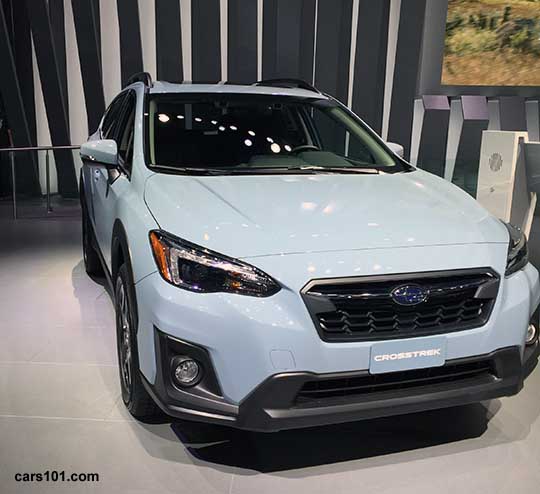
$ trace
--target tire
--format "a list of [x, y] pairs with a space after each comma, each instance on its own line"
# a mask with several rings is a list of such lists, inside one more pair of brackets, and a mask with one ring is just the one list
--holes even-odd
[[150, 419], [161, 415], [159, 409], [146, 390], [142, 382], [139, 370], [136, 324], [137, 320], [132, 310], [135, 306], [134, 299], [133, 286], [128, 268], [124, 263], [118, 271], [115, 283], [115, 302], [118, 358], [122, 398], [126, 407], [132, 416], [138, 419]]
[[88, 275], [93, 276], [103, 276], [104, 273], [100, 258], [94, 246], [94, 242], [93, 231], [84, 201], [84, 196], [81, 201], [82, 215], [82, 235], [83, 257], [85, 269]]

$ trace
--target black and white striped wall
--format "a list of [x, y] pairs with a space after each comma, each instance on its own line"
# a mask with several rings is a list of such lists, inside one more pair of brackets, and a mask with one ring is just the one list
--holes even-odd
[[[444, 119], [447, 114], [451, 120], [450, 101], [421, 100], [416, 102], [422, 65], [428, 67], [421, 54], [433, 46], [432, 32], [436, 26], [430, 19], [430, 11], [446, 9], [447, 0], [0, 0], [0, 55], [3, 65], [0, 90], [15, 146], [80, 144], [94, 131], [104, 110], [131, 74], [144, 70], [150, 72], [153, 78], [171, 81], [230, 81], [248, 83], [264, 78], [295, 77], [304, 79], [346, 103], [386, 139], [401, 143], [412, 158], [446, 158], [454, 126]], [[76, 195], [78, 163], [69, 152], [57, 152], [54, 156], [52, 187], [65, 195]], [[18, 176], [19, 189], [31, 193], [42, 191], [45, 178], [41, 155], [28, 157]], [[428, 128], [438, 128], [438, 132], [424, 133]]]
[[[150, 72], [155, 79], [252, 82], [260, 78], [299, 77], [313, 83], [348, 104], [378, 131], [396, 140], [407, 140], [405, 128], [410, 130], [417, 77], [414, 62], [421, 38], [425, 0], [209, 0], [0, 0], [3, 7], [0, 22], [0, 54], [6, 54], [9, 76], [0, 83], [0, 90], [16, 145], [79, 144], [94, 130], [106, 106], [131, 74], [143, 70]], [[76, 189], [77, 163], [59, 152], [55, 157], [53, 185], [67, 195]], [[23, 188], [36, 190], [35, 178], [27, 176]], [[43, 167], [41, 162], [38, 183], [44, 183]]]

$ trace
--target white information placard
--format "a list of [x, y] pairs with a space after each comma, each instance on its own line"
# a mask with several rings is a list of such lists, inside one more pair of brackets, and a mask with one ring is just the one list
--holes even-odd
[[521, 137], [526, 143], [528, 139], [528, 132], [494, 131], [484, 131], [482, 139], [477, 192], [477, 200], [490, 212], [497, 217], [508, 222], [511, 218], [514, 189], [519, 150], [519, 141]]

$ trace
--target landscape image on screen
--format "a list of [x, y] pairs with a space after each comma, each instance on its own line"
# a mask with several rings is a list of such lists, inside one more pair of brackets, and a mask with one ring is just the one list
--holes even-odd
[[442, 85], [475, 86], [540, 86], [540, 0], [449, 0], [442, 78]]

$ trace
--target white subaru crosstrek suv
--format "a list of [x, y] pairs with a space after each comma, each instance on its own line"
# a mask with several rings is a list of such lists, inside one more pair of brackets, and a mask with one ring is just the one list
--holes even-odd
[[111, 285], [116, 312], [119, 368], [123, 400], [133, 416], [143, 418], [162, 410], [171, 416], [263, 431], [329, 424], [458, 405], [516, 394], [536, 364], [539, 352], [538, 333], [539, 276], [529, 261], [526, 240], [520, 231], [491, 216], [471, 196], [446, 181], [409, 165], [343, 104], [300, 81], [286, 80], [261, 81], [252, 85], [152, 83], [147, 73], [135, 76], [109, 107], [96, 133], [82, 147], [81, 195], [85, 265], [89, 275], [103, 272]]

